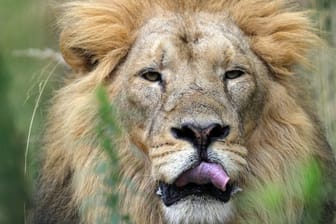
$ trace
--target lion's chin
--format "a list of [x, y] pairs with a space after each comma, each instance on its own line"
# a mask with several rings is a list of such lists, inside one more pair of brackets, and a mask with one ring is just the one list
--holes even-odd
[[216, 200], [211, 197], [200, 197], [192, 195], [187, 197], [168, 207], [167, 206], [163, 206], [164, 215], [167, 223], [172, 224], [186, 223], [184, 224], [193, 223], [209, 223], [213, 224], [220, 223], [228, 223], [232, 220], [233, 216], [233, 206], [231, 201], [226, 203]]
[[189, 184], [182, 187], [178, 187], [174, 184], [172, 185], [166, 184], [161, 182], [157, 191], [157, 193], [160, 197], [163, 203], [168, 207], [190, 196], [193, 196], [193, 198], [204, 201], [205, 200], [217, 200], [224, 203], [228, 202], [233, 195], [240, 191], [240, 188], [233, 184], [228, 184], [225, 191], [223, 191], [215, 187], [214, 185], [210, 184], [199, 185], [195, 184]]

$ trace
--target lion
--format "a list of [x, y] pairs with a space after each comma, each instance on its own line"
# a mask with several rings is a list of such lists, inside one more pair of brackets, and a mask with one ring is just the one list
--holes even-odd
[[[168, 0], [97, 0], [91, 1], [77, 0], [62, 3], [59, 24], [61, 32], [60, 47], [64, 58], [73, 71], [52, 100], [43, 146], [43, 162], [37, 187], [34, 214], [34, 223], [110, 223], [111, 209], [108, 205], [107, 195], [113, 192], [119, 192], [119, 213], [127, 215], [132, 223], [158, 224], [199, 223], [215, 224], [262, 223], [304, 223], [313, 214], [319, 217], [315, 223], [332, 223], [335, 211], [333, 190], [335, 186], [335, 168], [334, 157], [317, 116], [304, 77], [296, 68], [309, 63], [308, 52], [320, 42], [306, 13], [281, 0]], [[97, 169], [101, 163], [109, 163], [109, 157], [97, 139], [97, 127], [99, 116], [96, 89], [102, 85], [106, 90], [111, 107], [115, 108], [117, 121], [122, 133], [117, 137], [113, 135], [119, 166], [120, 186], [112, 189], [107, 183], [113, 170], [109, 168], [98, 174]], [[323, 189], [307, 197], [299, 197], [306, 194], [304, 184], [299, 177], [310, 178], [299, 168], [308, 166], [312, 160], [321, 173], [315, 185]], [[256, 198], [261, 197], [268, 186], [280, 194], [279, 199], [271, 209], [266, 202], [257, 203]], [[309, 205], [309, 198], [319, 198], [318, 210], [313, 210]]]

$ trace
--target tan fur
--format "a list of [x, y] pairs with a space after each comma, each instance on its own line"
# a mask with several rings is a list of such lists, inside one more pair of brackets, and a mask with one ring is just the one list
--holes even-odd
[[[305, 97], [304, 82], [292, 67], [309, 62], [305, 55], [320, 39], [315, 35], [305, 12], [294, 11], [282, 1], [252, 0], [170, 0], [98, 0], [94, 1], [72, 1], [61, 6], [62, 12], [59, 24], [62, 31], [60, 41], [61, 49], [65, 59], [76, 75], [58, 92], [53, 100], [45, 140], [45, 159], [41, 174], [39, 192], [37, 198], [36, 221], [42, 223], [108, 223], [111, 212], [106, 204], [106, 195], [116, 189], [110, 189], [103, 183], [109, 178], [110, 172], [98, 176], [96, 169], [100, 164], [110, 162], [97, 141], [96, 127], [99, 121], [95, 91], [100, 84], [107, 88], [111, 102], [116, 106], [120, 113], [119, 121], [125, 133], [116, 140], [121, 167], [122, 184], [119, 190], [122, 199], [120, 203], [121, 211], [129, 215], [134, 223], [218, 223], [222, 219], [224, 223], [266, 223], [273, 223], [267, 210], [254, 206], [252, 194], [270, 182], [285, 187], [286, 196], [277, 210], [284, 223], [300, 223], [305, 202], [297, 199], [292, 191], [298, 174], [293, 170], [313, 157], [319, 162], [329, 178], [333, 175], [333, 157], [313, 111], [310, 100]], [[174, 140], [167, 129], [177, 125], [184, 119], [203, 120], [219, 118], [232, 126], [232, 131], [224, 142], [215, 142], [209, 151], [227, 170], [231, 178], [241, 183], [244, 193], [230, 201], [222, 210], [220, 205], [210, 201], [207, 212], [196, 214], [194, 205], [187, 201], [176, 210], [164, 208], [155, 192], [159, 179], [171, 184], [181, 171], [189, 166], [181, 157], [195, 158], [194, 149], [185, 142]], [[166, 93], [162, 94], [157, 86], [141, 81], [135, 73], [153, 59], [160, 61], [161, 54], [166, 56], [159, 64], [174, 71], [167, 75]], [[227, 83], [224, 101], [219, 90], [224, 87], [211, 70], [215, 66], [220, 73], [224, 67], [237, 60], [250, 68], [251, 74], [240, 80]], [[331, 222], [334, 211], [327, 211], [328, 216], [323, 222]], [[171, 87], [172, 77], [181, 79], [177, 86]], [[241, 209], [240, 205], [243, 198], [245, 207]], [[203, 39], [210, 42], [202, 46]], [[216, 47], [223, 47], [223, 53]], [[245, 55], [239, 52], [240, 47]], [[198, 106], [193, 107], [190, 101]], [[241, 108], [238, 113], [235, 108]]]

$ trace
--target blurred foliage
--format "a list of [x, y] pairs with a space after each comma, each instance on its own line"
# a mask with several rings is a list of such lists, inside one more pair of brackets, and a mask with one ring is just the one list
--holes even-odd
[[26, 193], [25, 195], [23, 167], [23, 154], [24, 156], [23, 146], [24, 136], [16, 129], [13, 116], [12, 115], [12, 110], [9, 106], [9, 99], [7, 94], [9, 81], [8, 76], [8, 71], [5, 66], [1, 57], [0, 58], [0, 101], [2, 105], [1, 107], [0, 120], [0, 143], [1, 147], [0, 158], [0, 178], [1, 182], [0, 187], [0, 223], [23, 223], [24, 217], [24, 204]]
[[[47, 8], [46, 1], [34, 0], [20, 1], [22, 0], [0, 0], [0, 25], [1, 29], [0, 40], [0, 100], [1, 104], [0, 123], [0, 224], [19, 224], [24, 223], [24, 217], [26, 213], [25, 207], [29, 207], [28, 195], [32, 186], [32, 176], [35, 175], [37, 169], [30, 163], [28, 175], [24, 177], [24, 165], [25, 145], [33, 109], [35, 105], [37, 97], [40, 91], [41, 84], [53, 67], [54, 62], [26, 57], [18, 57], [13, 53], [17, 50], [23, 50], [31, 48], [40, 48], [51, 47], [56, 49], [57, 41], [52, 26], [52, 15]], [[37, 161], [38, 154], [37, 152], [40, 141], [40, 134], [43, 126], [42, 117], [45, 116], [44, 111], [44, 107], [45, 103], [41, 103], [34, 123], [32, 136], [30, 144], [30, 161]], [[43, 95], [43, 102], [47, 102], [47, 98], [50, 97], [51, 89], [56, 87], [58, 83], [52, 82]]]
[[[295, 165], [289, 169], [286, 175], [283, 179], [272, 182], [267, 182], [264, 184], [251, 191], [246, 192], [242, 192], [241, 204], [238, 205], [242, 211], [246, 211], [246, 215], [250, 218], [243, 223], [246, 224], [257, 224], [261, 223], [260, 220], [253, 220], [257, 217], [253, 214], [248, 213], [257, 207], [259, 213], [268, 218], [268, 223], [297, 223], [295, 215], [293, 217], [284, 215], [283, 211], [287, 209], [290, 204], [286, 204], [288, 198], [292, 199], [291, 203], [303, 203], [305, 206], [303, 217], [300, 223], [307, 224], [314, 224], [321, 223], [321, 221], [324, 208], [322, 203], [326, 198], [327, 195], [332, 191], [331, 186], [324, 184], [324, 176], [321, 168], [317, 161], [313, 159], [308, 159], [305, 162]], [[289, 189], [287, 184], [285, 187], [285, 182], [289, 182], [292, 184]], [[299, 211], [290, 211], [293, 212], [301, 212]]]
[[[116, 152], [116, 139], [121, 136], [121, 129], [118, 125], [116, 118], [118, 117], [115, 109], [110, 103], [106, 90], [102, 86], [97, 89], [97, 98], [99, 105], [99, 120], [97, 128], [97, 132], [98, 138], [102, 147], [107, 153], [110, 159], [109, 164], [100, 164], [99, 170], [97, 170], [97, 175], [107, 173], [107, 169], [112, 170], [109, 180], [106, 181], [107, 186], [111, 189], [118, 189], [121, 182], [119, 172], [120, 168]], [[119, 211], [118, 205], [120, 196], [118, 193], [114, 191], [110, 193], [108, 200], [108, 205], [111, 209], [112, 212], [111, 217], [111, 224], [130, 223], [129, 217], [121, 214]]]
[[[0, 98], [1, 102], [0, 123], [0, 178], [1, 182], [0, 189], [0, 223], [22, 223], [24, 212], [23, 207], [26, 194], [32, 184], [32, 180], [36, 173], [36, 162], [39, 156], [38, 150], [41, 143], [41, 136], [46, 115], [46, 106], [53, 90], [57, 89], [62, 80], [64, 69], [58, 67], [55, 61], [15, 55], [15, 50], [26, 50], [30, 48], [42, 49], [47, 48], [57, 49], [57, 39], [54, 16], [48, 2], [44, 0], [0, 0], [0, 25], [1, 29], [0, 40]], [[332, 146], [336, 149], [336, 96], [335, 92], [336, 82], [336, 56], [335, 52], [336, 40], [336, 0], [297, 0], [302, 6], [318, 10], [313, 19], [317, 22], [317, 26], [321, 31], [321, 36], [328, 40], [329, 45], [321, 48], [314, 56], [314, 64], [316, 69], [311, 76], [311, 84], [315, 94], [316, 104], [322, 121], [325, 125], [327, 134]], [[29, 163], [28, 172], [24, 182], [24, 146], [28, 136], [29, 127], [36, 103], [38, 103], [38, 109], [33, 120], [32, 132], [30, 137], [28, 159]], [[276, 191], [270, 193], [269, 202], [276, 201], [280, 193]], [[42, 86], [49, 75], [53, 75], [43, 91]], [[114, 144], [101, 142], [108, 150]], [[42, 97], [40, 102], [35, 102], [41, 93]], [[104, 102], [104, 97], [98, 93], [98, 97]], [[102, 135], [106, 130], [99, 130]], [[29, 186], [26, 190], [24, 183]], [[102, 114], [109, 114], [108, 110]]]
[[320, 31], [321, 36], [328, 41], [327, 45], [321, 47], [316, 53], [313, 58], [315, 70], [311, 76], [313, 90], [315, 91], [315, 95], [317, 110], [326, 129], [327, 136], [330, 143], [336, 153], [336, 96], [335, 92], [336, 82], [336, 31], [336, 1], [332, 0], [325, 0], [320, 2], [324, 4], [317, 4], [314, 0], [315, 4], [311, 4], [312, 8], [318, 9], [314, 20], [315, 20]]

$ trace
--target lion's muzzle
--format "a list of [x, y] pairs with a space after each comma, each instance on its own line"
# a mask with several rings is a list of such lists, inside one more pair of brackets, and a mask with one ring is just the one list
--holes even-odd
[[236, 193], [238, 188], [234, 185], [229, 176], [222, 165], [209, 160], [208, 155], [208, 147], [214, 142], [219, 139], [224, 139], [230, 134], [230, 126], [221, 124], [217, 122], [208, 123], [201, 125], [199, 121], [198, 123], [184, 123], [179, 128], [171, 127], [171, 132], [176, 139], [186, 141], [192, 144], [197, 151], [198, 157], [198, 161], [190, 168], [179, 175], [172, 184], [168, 184], [161, 181], [157, 193], [161, 198], [163, 202], [167, 207], [189, 196], [205, 198], [209, 198], [225, 202], [229, 201], [232, 194]]

